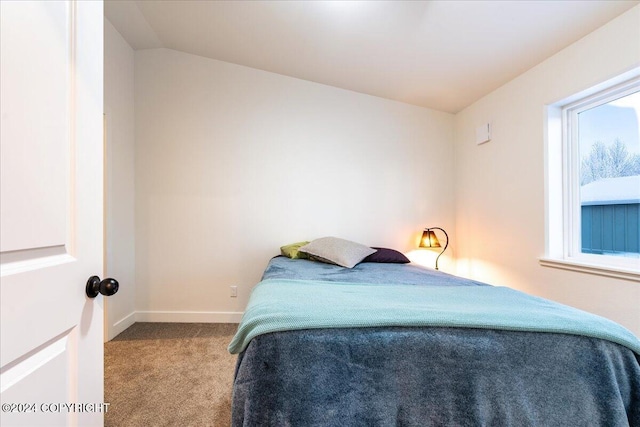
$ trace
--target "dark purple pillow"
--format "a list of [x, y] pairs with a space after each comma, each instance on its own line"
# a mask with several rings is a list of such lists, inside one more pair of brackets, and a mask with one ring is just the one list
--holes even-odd
[[409, 263], [410, 261], [405, 255], [398, 251], [392, 249], [386, 248], [372, 247], [372, 249], [376, 249], [376, 252], [368, 256], [361, 261], [363, 262], [390, 263]]

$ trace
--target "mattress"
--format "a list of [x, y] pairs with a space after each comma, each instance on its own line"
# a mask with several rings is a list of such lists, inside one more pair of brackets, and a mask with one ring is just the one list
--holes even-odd
[[[409, 426], [444, 425], [590, 425], [640, 425], [640, 369], [637, 338], [613, 322], [544, 300], [517, 294], [515, 302], [500, 304], [501, 298], [511, 298], [514, 292], [412, 265], [362, 263], [351, 269], [310, 261], [277, 257], [271, 260], [252, 297], [231, 349], [240, 352], [235, 374], [232, 407], [233, 426], [273, 425], [282, 426], [404, 425]], [[533, 309], [532, 327], [507, 328], [493, 318], [503, 321], [504, 312], [517, 314]], [[457, 321], [461, 311], [474, 312], [473, 305], [484, 311], [477, 324]], [[489, 300], [477, 300], [476, 295], [499, 295]], [[438, 321], [429, 323], [423, 319], [432, 317]], [[441, 306], [451, 306], [449, 315]], [[553, 322], [537, 327], [555, 316]]]

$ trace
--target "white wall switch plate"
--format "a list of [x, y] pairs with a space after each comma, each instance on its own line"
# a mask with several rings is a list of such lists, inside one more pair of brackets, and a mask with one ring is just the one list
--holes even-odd
[[480, 145], [489, 141], [490, 141], [491, 137], [491, 127], [490, 123], [486, 123], [476, 128], [476, 144]]

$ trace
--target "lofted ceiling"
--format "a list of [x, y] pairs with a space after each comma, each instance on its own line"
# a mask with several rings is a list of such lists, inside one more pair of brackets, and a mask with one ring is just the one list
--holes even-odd
[[613, 0], [463, 1], [232, 1], [147, 0], [141, 1], [105, 0], [105, 16], [134, 49], [167, 48], [420, 106], [455, 113], [636, 5], [640, 0], [618, 1]]

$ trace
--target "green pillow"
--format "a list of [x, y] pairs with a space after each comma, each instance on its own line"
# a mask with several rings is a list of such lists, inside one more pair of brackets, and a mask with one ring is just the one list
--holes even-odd
[[311, 242], [305, 241], [300, 242], [287, 245], [280, 248], [282, 255], [292, 259], [306, 259], [308, 258], [307, 254], [298, 251], [299, 248], [306, 245]]

